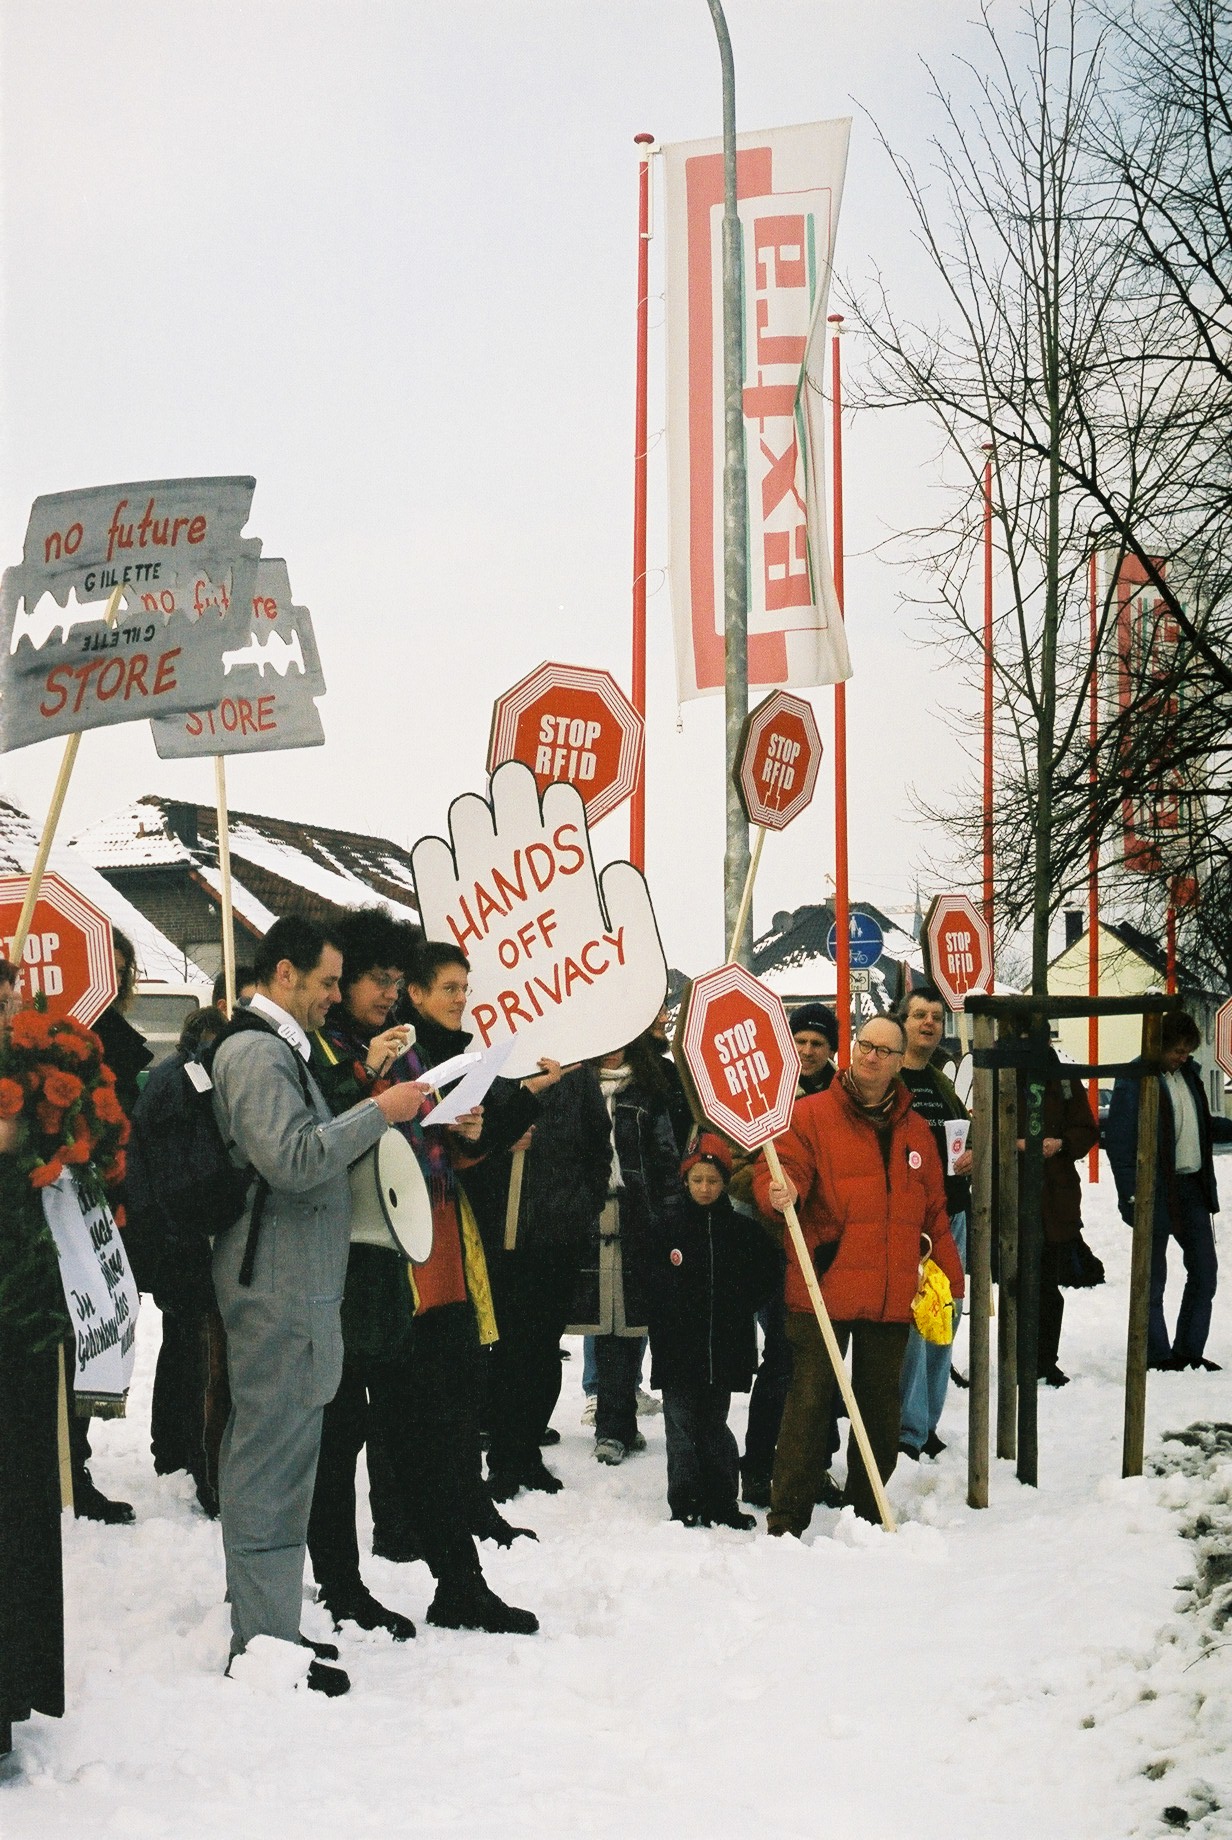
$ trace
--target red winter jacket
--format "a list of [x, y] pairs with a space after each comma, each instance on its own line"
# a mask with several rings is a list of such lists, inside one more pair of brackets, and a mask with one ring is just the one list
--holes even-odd
[[[912, 1108], [910, 1093], [899, 1083], [895, 1094], [888, 1174], [875, 1130], [858, 1112], [838, 1079], [826, 1091], [797, 1102], [790, 1131], [778, 1140], [779, 1160], [798, 1191], [797, 1212], [810, 1253], [821, 1245], [838, 1245], [821, 1281], [822, 1296], [833, 1320], [909, 1321], [917, 1287], [922, 1233], [932, 1240], [932, 1256], [945, 1272], [956, 1297], [963, 1293], [962, 1268], [946, 1214], [942, 1167], [931, 1129]], [[788, 1244], [786, 1303], [789, 1310], [808, 1313], [812, 1307], [794, 1249]], [[769, 1214], [770, 1171], [763, 1157], [754, 1168], [754, 1191], [759, 1207]]]

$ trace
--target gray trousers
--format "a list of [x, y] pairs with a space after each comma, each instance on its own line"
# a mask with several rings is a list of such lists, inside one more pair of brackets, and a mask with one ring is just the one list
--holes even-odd
[[336, 1392], [341, 1376], [340, 1298], [284, 1296], [262, 1284], [264, 1258], [259, 1255], [253, 1288], [240, 1287], [236, 1279], [248, 1227], [242, 1221], [226, 1235], [214, 1258], [215, 1287], [226, 1331], [232, 1408], [221, 1446], [219, 1486], [220, 1512], [232, 1622], [231, 1654], [241, 1653], [254, 1635], [264, 1634], [292, 1642], [299, 1642], [307, 1535], [321, 1436], [323, 1409]]

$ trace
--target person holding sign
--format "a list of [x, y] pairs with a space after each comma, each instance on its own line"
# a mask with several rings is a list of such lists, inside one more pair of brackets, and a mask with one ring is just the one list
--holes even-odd
[[[956, 1297], [963, 1289], [962, 1269], [946, 1215], [943, 1173], [932, 1135], [898, 1076], [907, 1046], [901, 1022], [884, 1016], [866, 1021], [853, 1044], [852, 1063], [824, 1092], [796, 1103], [791, 1130], [778, 1141], [783, 1179], [776, 1182], [764, 1160], [754, 1168], [754, 1192], [762, 1211], [781, 1213], [799, 1201], [800, 1224], [841, 1349], [852, 1343], [854, 1392], [883, 1482], [894, 1472], [898, 1453], [900, 1373], [926, 1235]], [[775, 1457], [768, 1531], [801, 1536], [809, 1524], [826, 1468], [825, 1436], [835, 1380], [800, 1270], [793, 1260], [788, 1265], [786, 1296], [793, 1371]], [[853, 1435], [849, 1443], [846, 1498], [860, 1517], [876, 1524], [881, 1516]]]
[[[221, 1041], [212, 1062], [215, 1117], [237, 1167], [252, 1167], [261, 1179], [240, 1219], [216, 1240], [212, 1270], [219, 1309], [226, 1332], [232, 1407], [221, 1451], [219, 1495], [235, 1658], [260, 1634], [298, 1645], [306, 1542], [324, 1408], [335, 1395], [343, 1372], [340, 1308], [348, 1255], [351, 1209], [348, 1167], [377, 1142], [388, 1126], [414, 1118], [427, 1094], [424, 1084], [407, 1082], [365, 1099], [335, 1118], [309, 1071], [310, 1039], [338, 998], [343, 955], [327, 931], [316, 923], [295, 915], [275, 922], [254, 953], [257, 991]], [[349, 1690], [348, 1675], [315, 1659], [308, 1670], [309, 1687], [332, 1696]]]

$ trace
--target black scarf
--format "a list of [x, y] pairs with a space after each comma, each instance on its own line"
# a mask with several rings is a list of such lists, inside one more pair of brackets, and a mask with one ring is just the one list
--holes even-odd
[[852, 1077], [850, 1069], [845, 1069], [839, 1077], [842, 1090], [853, 1106], [858, 1116], [868, 1122], [875, 1132], [885, 1167], [889, 1171], [890, 1150], [899, 1082], [894, 1079], [881, 1101], [871, 1106], [862, 1099]]
[[408, 999], [406, 1018], [415, 1029], [417, 1047], [422, 1064], [428, 1069], [468, 1049], [473, 1037], [470, 1032], [450, 1029], [421, 1013]]

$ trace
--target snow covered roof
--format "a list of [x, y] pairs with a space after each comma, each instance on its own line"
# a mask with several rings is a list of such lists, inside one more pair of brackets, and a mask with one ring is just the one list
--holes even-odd
[[[323, 917], [380, 900], [400, 919], [418, 921], [410, 853], [388, 839], [233, 810], [228, 817], [235, 912], [255, 933], [264, 933], [276, 915], [291, 906]], [[74, 842], [97, 869], [112, 873], [181, 867], [216, 895], [220, 888], [216, 813], [214, 808], [148, 795], [90, 826]]]
[[[57, 843], [52, 850], [48, 866], [109, 916], [113, 924], [130, 936], [136, 948], [142, 982], [180, 985], [189, 983], [209, 985], [203, 972], [100, 874], [87, 855], [73, 843]], [[26, 814], [10, 801], [0, 796], [0, 873], [30, 872], [40, 839]]]
[[[792, 911], [776, 913], [771, 929], [754, 942], [753, 967], [757, 975], [788, 1004], [818, 999], [833, 1002], [837, 991], [836, 967], [826, 951], [826, 938], [835, 921], [833, 903], [806, 904]], [[869, 973], [869, 994], [877, 1011], [890, 1008], [898, 995], [897, 963], [907, 961], [917, 982], [923, 979], [922, 957], [917, 942], [880, 909], [866, 902], [851, 902], [851, 912], [867, 915], [881, 928], [884, 941], [881, 960]]]

